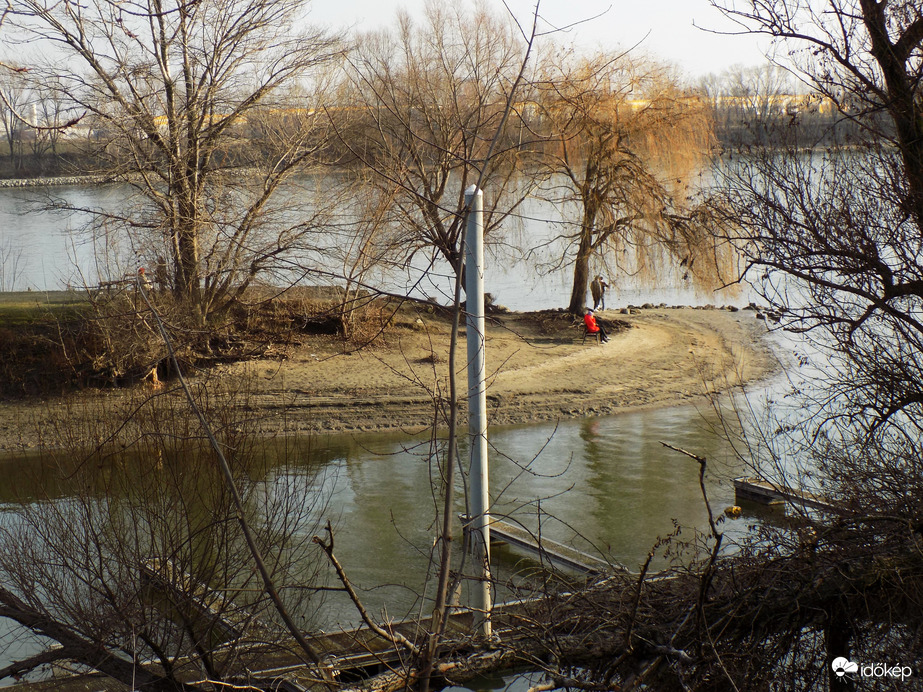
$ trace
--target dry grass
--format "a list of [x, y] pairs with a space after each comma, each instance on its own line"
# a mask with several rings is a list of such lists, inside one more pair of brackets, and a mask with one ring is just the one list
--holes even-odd
[[[69, 293], [48, 298], [42, 294], [0, 294], [0, 398], [61, 392], [80, 387], [121, 387], [144, 379], [161, 380], [171, 377], [172, 367], [151, 310], [132, 286], [82, 296]], [[415, 311], [392, 299], [364, 297], [345, 307], [336, 289], [298, 288], [283, 292], [257, 287], [223, 314], [215, 317], [204, 330], [189, 323], [185, 310], [164, 293], [150, 296], [169, 331], [178, 357], [182, 365], [199, 367], [257, 358], [286, 358], [290, 349], [316, 339], [341, 341], [344, 351], [387, 346], [395, 329], [415, 328]]]

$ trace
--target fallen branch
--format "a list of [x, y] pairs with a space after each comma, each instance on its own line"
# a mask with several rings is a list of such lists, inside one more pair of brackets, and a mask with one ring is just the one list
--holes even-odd
[[[432, 668], [431, 675], [445, 680], [447, 684], [458, 684], [488, 673], [512, 668], [524, 660], [511, 647], [480, 652], [459, 658], [437, 662]], [[411, 687], [420, 680], [422, 671], [416, 667], [409, 670], [385, 673], [370, 678], [355, 686], [344, 688], [339, 692], [397, 692]]]
[[40, 666], [55, 662], [61, 660], [65, 660], [73, 658], [67, 649], [61, 647], [53, 649], [49, 649], [27, 658], [15, 662], [0, 669], [0, 679], [11, 677], [18, 680], [20, 676], [31, 671]]
[[344, 569], [334, 554], [334, 540], [331, 525], [328, 520], [325, 529], [329, 537], [329, 541], [325, 541], [320, 537], [316, 535], [312, 538], [313, 542], [322, 548], [336, 571], [337, 576], [356, 608], [365, 624], [377, 635], [397, 646], [401, 646], [408, 650], [414, 657], [419, 657], [422, 650], [398, 632], [389, 632], [373, 621], [352, 586]]

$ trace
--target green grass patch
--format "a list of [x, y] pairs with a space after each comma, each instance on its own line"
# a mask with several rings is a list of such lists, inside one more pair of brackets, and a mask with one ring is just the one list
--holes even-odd
[[81, 317], [90, 305], [86, 298], [75, 292], [58, 291], [60, 292], [30, 292], [0, 293], [0, 327], [12, 328], [32, 326], [43, 323], [68, 321]]

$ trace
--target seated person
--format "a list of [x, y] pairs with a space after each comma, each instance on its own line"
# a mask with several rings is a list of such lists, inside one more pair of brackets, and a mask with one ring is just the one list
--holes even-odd
[[608, 336], [602, 327], [597, 323], [592, 310], [587, 308], [585, 312], [584, 321], [587, 333], [590, 334], [594, 334], [599, 333], [602, 342], [604, 343], [609, 341]]

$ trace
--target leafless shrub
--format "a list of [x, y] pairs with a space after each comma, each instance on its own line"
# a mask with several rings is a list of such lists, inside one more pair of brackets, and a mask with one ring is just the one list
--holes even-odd
[[[151, 397], [133, 396], [116, 407], [99, 400], [90, 411], [76, 408], [45, 429], [42, 452], [9, 490], [0, 528], [0, 613], [62, 646], [6, 667], [0, 675], [21, 674], [43, 662], [68, 661], [96, 668], [125, 683], [163, 690], [204, 673], [216, 682], [272, 660], [300, 661], [252, 565], [238, 527], [237, 512], [210, 446], [194, 418], [167, 393]], [[224, 394], [198, 387], [196, 397], [231, 466], [257, 544], [268, 557], [268, 569], [289, 610], [297, 614], [302, 627], [310, 629], [318, 570], [315, 551], [308, 540], [322, 509], [312, 472], [287, 466], [299, 443], [293, 440], [268, 441], [254, 436], [251, 423], [239, 417], [248, 396], [245, 388]], [[157, 661], [156, 667], [138, 665], [147, 660]]]

